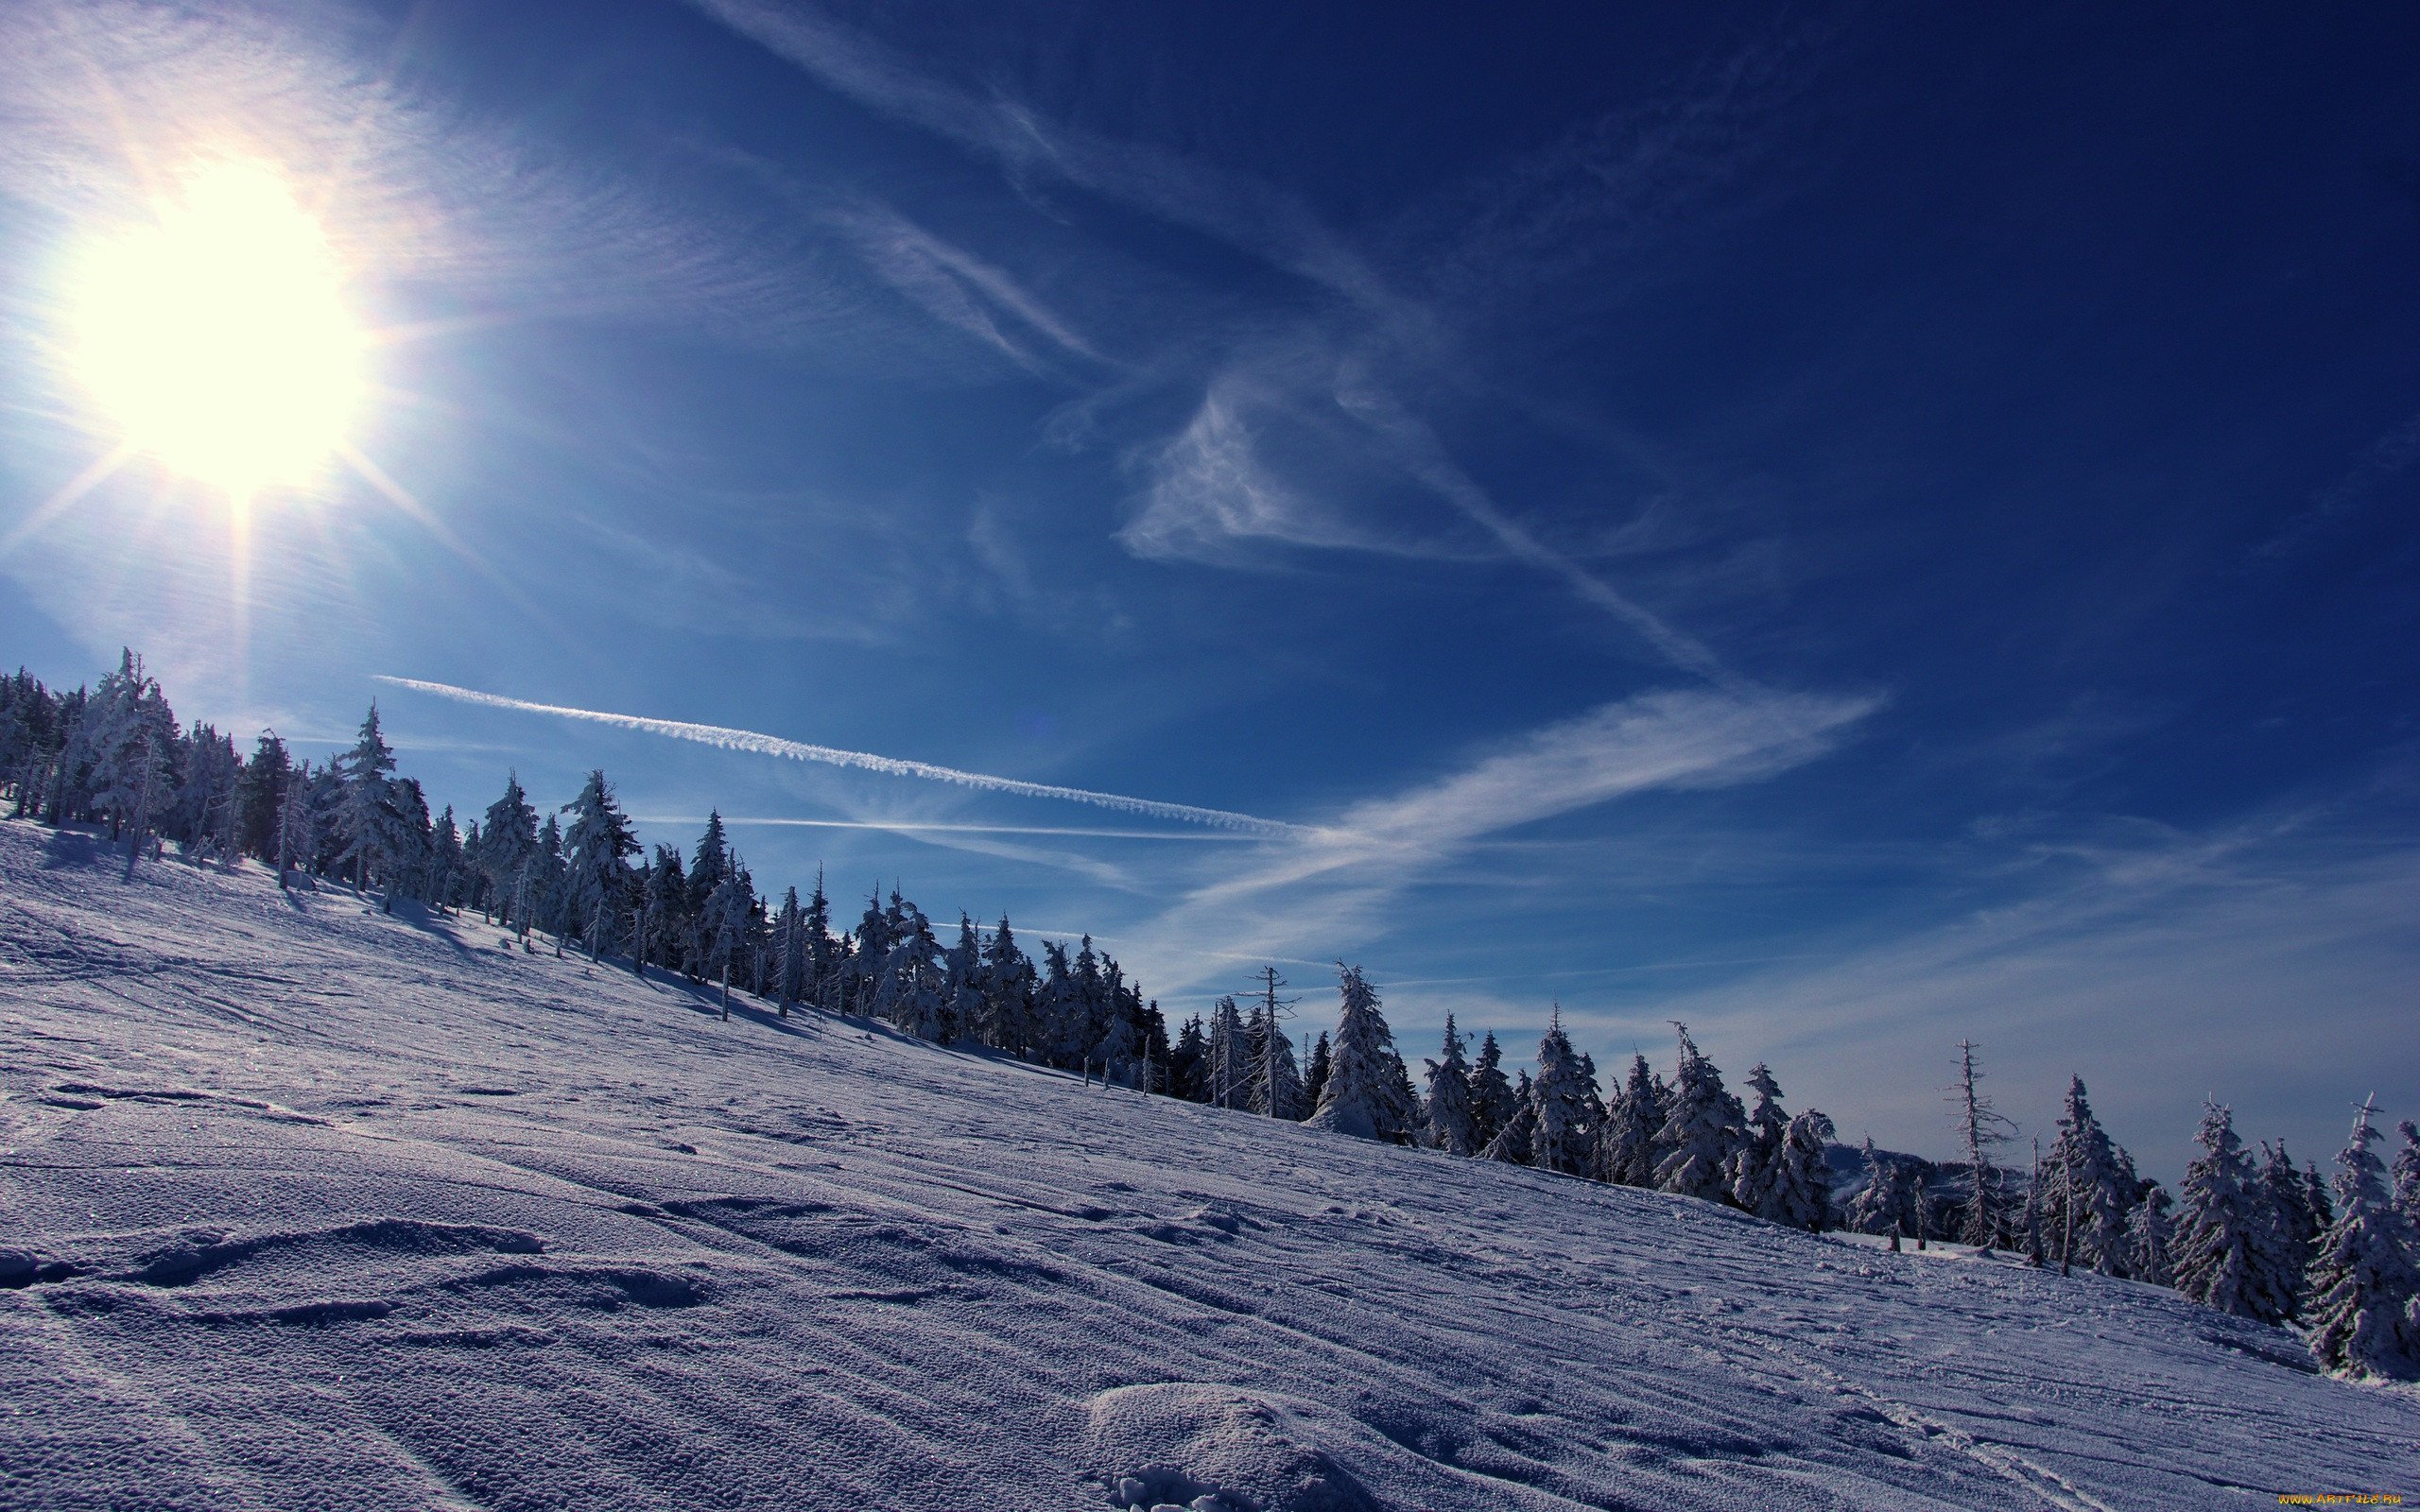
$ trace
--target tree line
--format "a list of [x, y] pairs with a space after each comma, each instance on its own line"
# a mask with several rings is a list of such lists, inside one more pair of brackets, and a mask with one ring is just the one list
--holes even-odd
[[1778, 1224], [2016, 1251], [2030, 1263], [2164, 1285], [2223, 1312], [2299, 1328], [2325, 1367], [2381, 1379], [2420, 1375], [2420, 1130], [2405, 1120], [2391, 1177], [2366, 1105], [2330, 1182], [2265, 1141], [2256, 1163], [2221, 1106], [2209, 1107], [2177, 1194], [2143, 1177], [2093, 1114], [2083, 1080], [2072, 1079], [2053, 1142], [2019, 1172], [1996, 1159], [2014, 1132], [1979, 1091], [1973, 1044], [1963, 1045], [1952, 1102], [1963, 1160], [1937, 1163], [1873, 1148], [1844, 1159], [1828, 1116], [1787, 1109], [1772, 1072], [1758, 1062], [1737, 1095], [1682, 1024], [1669, 1077], [1636, 1054], [1609, 1092], [1553, 1012], [1530, 1067], [1508, 1076], [1492, 1030], [1473, 1047], [1448, 1014], [1440, 1049], [1416, 1084], [1363, 970], [1340, 964], [1338, 1020], [1298, 1064], [1275, 968], [1171, 1032], [1158, 1004], [1088, 936], [1027, 954], [1006, 918], [986, 928], [962, 914], [951, 943], [897, 887], [870, 896], [855, 928], [836, 930], [823, 879], [771, 902], [713, 814], [693, 850], [642, 846], [600, 769], [561, 808], [537, 808], [516, 779], [475, 819], [431, 810], [420, 783], [400, 773], [372, 704], [352, 747], [315, 765], [263, 730], [248, 759], [211, 725], [182, 726], [132, 651], [92, 689], [55, 694], [23, 671], [0, 680], [0, 798], [44, 824], [102, 824], [133, 867], [146, 847], [173, 841], [197, 865], [256, 858], [291, 888], [333, 880], [381, 899], [482, 916], [527, 951], [541, 936], [566, 949], [707, 985], [755, 996], [785, 1016], [797, 1006], [865, 1016], [934, 1042], [973, 1045], [1128, 1088], [1373, 1139], [1721, 1203]]

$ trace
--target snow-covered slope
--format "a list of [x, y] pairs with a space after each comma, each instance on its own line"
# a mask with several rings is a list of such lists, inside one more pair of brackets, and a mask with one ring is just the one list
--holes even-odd
[[86, 838], [0, 822], [0, 1503], [50, 1507], [1089, 1508], [1159, 1501], [1224, 1508], [2061, 1508], [2273, 1505], [2278, 1491], [2420, 1489], [2420, 1401], [2309, 1374], [2291, 1339], [2130, 1284], [1780, 1231], [1707, 1205], [1322, 1135], [909, 1042], [853, 1021], [714, 1010], [711, 997], [575, 960], [509, 954], [478, 924], [381, 917], [341, 892], [285, 901], [267, 877], [147, 864], [130, 885]]

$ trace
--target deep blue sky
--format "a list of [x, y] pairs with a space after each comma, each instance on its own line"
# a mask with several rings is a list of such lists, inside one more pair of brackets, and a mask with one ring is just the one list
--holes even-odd
[[[1936, 1150], [1957, 1040], [1977, 1039], [2009, 1112], [2041, 1129], [2070, 1070], [2150, 1169], [2173, 1173], [2204, 1093], [2323, 1156], [2364, 1092], [2420, 1114], [2420, 20], [2407, 8], [2028, 9], [1545, 8], [1406, 22], [1397, 6], [808, 6], [778, 0], [493, 4], [227, 9], [21, 3], [0, 11], [0, 262], [8, 316], [0, 486], [0, 646], [55, 683], [86, 679], [133, 642], [187, 713], [331, 745], [372, 696], [438, 800], [481, 808], [509, 766], [558, 800], [600, 762], [652, 837], [687, 840], [710, 803], [743, 820], [738, 836], [761, 882], [829, 876], [844, 905], [895, 877], [931, 911], [1097, 932], [1181, 1013], [1274, 957], [1325, 1019], [1337, 956], [1366, 963], [1415, 1054], [1449, 1008], [1526, 1050], [1555, 1000], [1604, 1068], [1680, 1017], [1736, 1075], [1759, 1057], [1855, 1136]], [[259, 504], [249, 629], [233, 630], [225, 505], [139, 463], [28, 530], [38, 508], [108, 444], [60, 376], [55, 296], [78, 237], [139, 206], [138, 175], [214, 149], [256, 155], [307, 186], [388, 343], [360, 449], [423, 506], [419, 520], [350, 473]], [[766, 757], [397, 689], [387, 674], [1280, 820], [1277, 835]]]

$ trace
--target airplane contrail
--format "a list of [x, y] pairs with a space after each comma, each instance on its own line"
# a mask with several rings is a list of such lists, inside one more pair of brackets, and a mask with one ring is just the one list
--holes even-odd
[[374, 681], [466, 703], [593, 722], [703, 744], [713, 747], [945, 782], [986, 791], [1078, 802], [1116, 811], [1274, 837], [1311, 833], [1309, 828], [1236, 812], [1137, 798], [966, 771], [925, 763], [815, 745], [732, 728], [539, 703], [428, 680], [374, 674]]

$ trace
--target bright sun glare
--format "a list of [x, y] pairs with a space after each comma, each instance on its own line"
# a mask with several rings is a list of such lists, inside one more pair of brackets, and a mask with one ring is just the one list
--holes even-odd
[[156, 221], [91, 246], [73, 270], [71, 357], [76, 375], [121, 432], [125, 444], [232, 495], [310, 480], [346, 438], [367, 388], [367, 334], [345, 303], [341, 269], [321, 230], [279, 174], [260, 163], [226, 162], [201, 167], [182, 184], [182, 197], [160, 206]]

